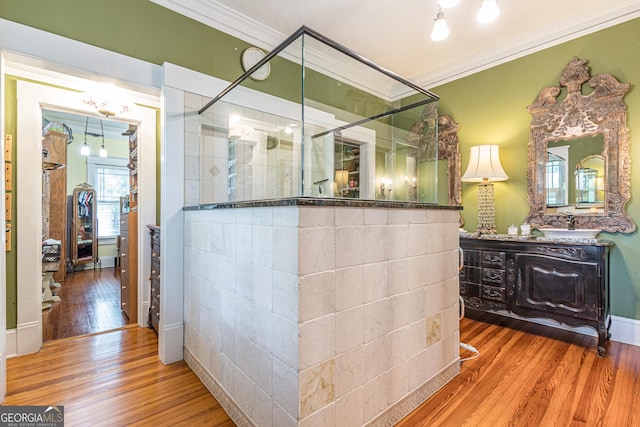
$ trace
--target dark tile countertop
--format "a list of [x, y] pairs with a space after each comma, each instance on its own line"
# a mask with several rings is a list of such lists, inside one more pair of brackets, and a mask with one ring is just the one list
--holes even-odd
[[234, 208], [261, 207], [288, 206], [314, 206], [347, 207], [380, 208], [417, 209], [433, 209], [456, 210], [462, 210], [462, 206], [454, 206], [440, 205], [431, 203], [378, 200], [348, 199], [345, 198], [294, 197], [290, 198], [285, 198], [217, 203], [192, 206], [185, 206], [182, 210], [204, 210]]

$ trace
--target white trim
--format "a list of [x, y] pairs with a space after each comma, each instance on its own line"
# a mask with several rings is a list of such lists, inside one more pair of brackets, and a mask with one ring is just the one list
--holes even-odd
[[[16, 333], [16, 354], [21, 355], [29, 354], [39, 350], [42, 343], [42, 326], [41, 303], [36, 308], [38, 309], [40, 318], [35, 321], [31, 321], [17, 324]], [[42, 289], [39, 285], [40, 295], [42, 295]]]
[[[498, 47], [492, 47], [490, 51], [477, 52], [464, 60], [431, 70], [412, 79], [419, 87], [432, 88], [493, 67], [574, 39], [636, 18], [640, 16], [640, 5], [637, 0], [624, 0], [608, 4], [606, 8], [592, 8], [572, 17], [571, 22], [562, 21], [555, 25], [546, 27], [534, 33]], [[153, 2], [269, 51], [282, 42], [290, 34], [283, 34], [214, 0], [152, 0]], [[379, 83], [373, 86], [393, 100], [403, 98], [409, 94], [407, 87], [380, 87]], [[357, 82], [375, 84], [362, 76], [352, 74], [342, 74]], [[330, 70], [335, 65], [344, 72], [342, 64], [327, 64]]]
[[6, 341], [6, 358], [14, 357], [18, 356], [17, 351], [17, 333], [16, 329], [10, 329], [12, 330], [7, 330], [5, 335]]
[[183, 271], [184, 259], [184, 239], [183, 235], [184, 219], [183, 207], [184, 201], [184, 91], [168, 86], [168, 81], [180, 87], [181, 83], [188, 87], [192, 79], [182, 80], [183, 70], [165, 64], [165, 75], [166, 79], [162, 97], [163, 111], [161, 122], [162, 141], [172, 141], [161, 145], [161, 191], [160, 204], [162, 214], [160, 220], [161, 263], [160, 268], [161, 285], [160, 314], [158, 337], [158, 355], [163, 364], [168, 364], [183, 359], [184, 327], [183, 289], [184, 275]]
[[616, 316], [611, 316], [612, 323], [610, 328], [611, 336], [610, 340], [636, 346], [640, 346], [640, 320], [633, 319]]
[[[6, 328], [6, 251], [0, 249], [0, 403], [3, 402], [6, 394], [6, 359], [8, 352], [9, 346], [7, 335], [3, 333]], [[4, 54], [0, 51], [0, 105], [5, 107], [5, 59]], [[4, 153], [5, 145], [4, 141], [5, 137], [5, 128], [4, 119], [0, 119], [0, 153]], [[4, 230], [6, 226], [6, 219], [4, 205], [4, 201], [2, 201], [3, 207], [0, 211], [0, 225]], [[5, 181], [0, 179], [0, 193], [5, 195]]]
[[[0, 18], [0, 49], [6, 50], [6, 60], [19, 63], [40, 75], [45, 71], [58, 76], [68, 75], [91, 81], [109, 81], [118, 80], [118, 87], [122, 87], [138, 92], [139, 98], [143, 94], [150, 95], [149, 100], [158, 103], [157, 97], [162, 78], [162, 70], [160, 66], [127, 56], [30, 27]], [[67, 83], [63, 87], [70, 87]]]

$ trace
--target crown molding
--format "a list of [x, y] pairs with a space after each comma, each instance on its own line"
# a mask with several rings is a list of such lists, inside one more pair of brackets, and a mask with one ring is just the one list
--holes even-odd
[[451, 64], [445, 67], [433, 70], [415, 78], [417, 84], [422, 87], [427, 88], [435, 87], [528, 55], [613, 26], [640, 17], [640, 3], [636, 0], [628, 0], [615, 5], [603, 13], [602, 9], [586, 11], [576, 16], [573, 20], [571, 25], [561, 24], [545, 27], [538, 31], [504, 45], [500, 49], [480, 52], [466, 60]]
[[[538, 31], [499, 47], [480, 52], [464, 60], [431, 70], [412, 79], [418, 86], [429, 89], [528, 55], [588, 34], [640, 17], [640, 3], [636, 0], [622, 0], [607, 9], [595, 8], [582, 12], [574, 17], [571, 24], [561, 23], [543, 28]], [[150, 0], [155, 3], [269, 51], [282, 42], [287, 36], [214, 0]], [[316, 51], [309, 59], [310, 68], [318, 69], [314, 64], [324, 64], [320, 67], [325, 74], [328, 69], [331, 76], [351, 85], [361, 88], [390, 101], [401, 99], [413, 93], [408, 88], [394, 82], [385, 81], [358, 70]]]

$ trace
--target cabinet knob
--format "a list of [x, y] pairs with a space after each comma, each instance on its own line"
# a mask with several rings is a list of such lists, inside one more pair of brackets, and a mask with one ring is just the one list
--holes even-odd
[[121, 257], [125, 257], [128, 255], [126, 253], [122, 253], [121, 256]]
[[154, 310], [157, 308], [154, 306], [152, 306], [151, 309]]
[[121, 237], [121, 241], [128, 239], [127, 238], [123, 236]]
[[126, 290], [126, 286], [122, 285], [124, 286], [120, 287], [124, 290], [125, 288]]
[[127, 304], [128, 303], [124, 302], [123, 301], [122, 306], [126, 306]]
[[152, 253], [152, 257], [156, 257], [158, 255], [156, 253]]
[[121, 272], [123, 273], [126, 273], [126, 270], [124, 269], [123, 268]]
[[156, 272], [157, 271], [153, 270], [151, 272], [152, 276], [154, 274], [156, 274]]

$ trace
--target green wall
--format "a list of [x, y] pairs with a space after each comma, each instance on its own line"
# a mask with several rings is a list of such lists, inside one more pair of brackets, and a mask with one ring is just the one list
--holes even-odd
[[[449, 114], [462, 125], [459, 132], [460, 148], [462, 159], [462, 172], [466, 169], [470, 146], [480, 144], [499, 144], [502, 164], [510, 180], [495, 183], [497, 232], [505, 233], [509, 224], [521, 224], [530, 211], [527, 202], [527, 148], [531, 117], [526, 109], [543, 88], [558, 84], [560, 73], [573, 56], [588, 59], [592, 75], [609, 72], [622, 82], [631, 82], [631, 88], [625, 99], [628, 106], [627, 120], [630, 132], [632, 176], [631, 181], [632, 198], [626, 209], [636, 223], [640, 223], [640, 139], [640, 93], [636, 87], [640, 82], [640, 19], [636, 19], [527, 56], [432, 89], [440, 96], [440, 114]], [[612, 240], [616, 243], [611, 256], [611, 296], [612, 314], [640, 320], [640, 267], [637, 261], [640, 257], [640, 237], [637, 231], [629, 235], [602, 233], [599, 237]], [[463, 215], [466, 230], [475, 230], [477, 223], [477, 186], [472, 183], [463, 183]]]
[[[440, 96], [440, 114], [449, 114], [462, 125], [459, 134], [464, 172], [470, 145], [490, 143], [499, 144], [504, 168], [510, 179], [495, 185], [498, 230], [503, 233], [511, 223], [520, 224], [528, 213], [526, 194], [527, 147], [530, 116], [525, 107], [533, 102], [541, 88], [557, 84], [560, 72], [574, 55], [588, 59], [593, 74], [609, 72], [623, 82], [632, 82], [632, 88], [625, 99], [628, 105], [628, 123], [630, 128], [632, 165], [632, 199], [628, 206], [629, 213], [636, 221], [640, 220], [640, 205], [635, 201], [640, 193], [640, 151], [634, 148], [634, 130], [640, 130], [640, 96], [635, 86], [640, 80], [640, 20], [636, 19], [560, 45], [431, 89]], [[0, 17], [157, 64], [169, 62], [226, 80], [231, 81], [241, 74], [240, 53], [249, 44], [145, 0], [66, 0], [46, 3], [51, 13], [33, 13], [44, 9], [42, 0], [1, 0]], [[612, 283], [612, 314], [640, 319], [640, 268], [632, 264], [640, 255], [640, 239], [637, 232], [630, 235], [602, 234], [617, 243], [611, 257]], [[464, 183], [463, 188], [463, 215], [467, 229], [474, 230], [477, 222], [477, 190], [475, 185]], [[271, 78], [278, 74], [272, 69], [272, 76], [265, 82], [247, 82], [248, 86], [263, 88], [273, 85], [280, 91], [285, 91], [290, 83]], [[298, 97], [299, 88], [293, 88], [290, 97]], [[6, 125], [8, 134], [12, 132], [10, 120]], [[12, 113], [5, 110], [5, 120]]]

